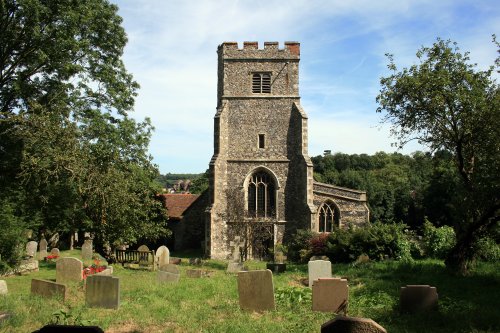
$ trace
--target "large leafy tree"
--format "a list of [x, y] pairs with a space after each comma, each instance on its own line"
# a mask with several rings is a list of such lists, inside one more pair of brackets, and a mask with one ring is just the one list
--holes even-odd
[[454, 225], [458, 241], [445, 262], [449, 267], [460, 273], [466, 273], [475, 257], [477, 241], [498, 225], [500, 217], [500, 137], [500, 95], [498, 85], [494, 79], [494, 74], [498, 68], [498, 59], [495, 65], [486, 70], [479, 70], [475, 64], [471, 64], [468, 53], [462, 53], [455, 43], [439, 39], [430, 47], [422, 47], [417, 53], [418, 63], [408, 68], [398, 69], [390, 54], [388, 67], [392, 73], [381, 79], [381, 90], [377, 98], [379, 105], [377, 112], [384, 113], [384, 120], [392, 125], [392, 132], [401, 146], [414, 139], [434, 150], [444, 149], [453, 154], [456, 174], [461, 181], [455, 190], [460, 199], [457, 203]]
[[104, 0], [0, 0], [0, 182], [5, 189], [0, 196], [11, 206], [14, 201], [18, 207], [9, 210], [16, 217], [27, 215], [26, 206], [32, 215], [41, 216], [42, 227], [57, 231], [70, 231], [81, 230], [94, 231], [99, 243], [118, 241], [133, 241], [139, 238], [153, 238], [166, 234], [165, 219], [161, 203], [154, 198], [158, 190], [154, 181], [158, 173], [147, 151], [152, 128], [149, 118], [139, 123], [128, 116], [133, 107], [138, 85], [126, 70], [121, 58], [127, 39], [115, 6]]

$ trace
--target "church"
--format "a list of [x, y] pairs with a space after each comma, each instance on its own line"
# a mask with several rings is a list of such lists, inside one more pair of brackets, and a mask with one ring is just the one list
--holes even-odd
[[265, 258], [268, 251], [278, 244], [284, 243], [299, 229], [309, 229], [316, 232], [331, 232], [337, 227], [361, 226], [369, 222], [369, 211], [365, 192], [315, 182], [313, 178], [313, 165], [308, 154], [308, 116], [300, 104], [299, 78], [300, 43], [287, 41], [281, 49], [277, 42], [265, 42], [261, 49], [257, 42], [244, 42], [241, 49], [236, 42], [225, 42], [218, 47], [218, 73], [217, 106], [214, 122], [214, 151], [209, 166], [209, 187], [204, 218], [204, 234], [203, 247], [207, 256], [216, 259], [228, 259], [236, 246], [244, 247], [248, 257], [258, 259]]

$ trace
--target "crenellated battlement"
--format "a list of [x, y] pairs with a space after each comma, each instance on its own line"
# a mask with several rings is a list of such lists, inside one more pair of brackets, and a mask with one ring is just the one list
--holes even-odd
[[219, 52], [222, 52], [225, 58], [249, 57], [250, 58], [261, 58], [265, 57], [276, 58], [286, 57], [291, 58], [300, 58], [300, 43], [290, 41], [284, 42], [284, 47], [280, 48], [278, 42], [264, 42], [264, 47], [259, 49], [259, 43], [255, 41], [245, 41], [242, 48], [240, 48], [237, 42], [224, 42], [219, 47]]

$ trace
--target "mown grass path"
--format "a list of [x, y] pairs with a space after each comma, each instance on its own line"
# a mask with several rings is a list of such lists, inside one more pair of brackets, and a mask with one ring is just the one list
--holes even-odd
[[[8, 282], [9, 295], [0, 298], [0, 311], [10, 311], [14, 316], [0, 325], [0, 332], [32, 332], [55, 319], [53, 312], [63, 310], [68, 323], [81, 323], [97, 325], [109, 332], [319, 332], [320, 325], [334, 315], [311, 311], [310, 289], [300, 285], [300, 279], [307, 277], [307, 265], [289, 265], [287, 273], [274, 276], [275, 293], [286, 297], [278, 297], [276, 311], [261, 313], [250, 313], [239, 310], [236, 277], [225, 273], [226, 262], [209, 260], [204, 263], [203, 269], [210, 269], [215, 271], [212, 277], [199, 279], [187, 278], [184, 273], [186, 269], [195, 268], [181, 263], [181, 281], [177, 284], [157, 284], [155, 272], [128, 270], [115, 265], [115, 275], [121, 279], [121, 304], [119, 310], [91, 309], [85, 306], [83, 284], [70, 286], [70, 298], [65, 302], [55, 299], [44, 299], [29, 295], [31, 278], [55, 279], [55, 266], [41, 263], [40, 271], [24, 276], [3, 277]], [[496, 263], [479, 263], [474, 273], [467, 277], [459, 277], [448, 274], [442, 262], [434, 259], [409, 263], [390, 261], [357, 265], [333, 264], [334, 276], [348, 277], [350, 290], [349, 315], [372, 318], [391, 332], [500, 332], [500, 265]], [[429, 284], [437, 287], [439, 295], [439, 309], [435, 312], [411, 315], [398, 313], [399, 288], [407, 284]], [[249, 262], [251, 269], [265, 269], [265, 262]], [[79, 251], [62, 252], [62, 256], [77, 256]]]

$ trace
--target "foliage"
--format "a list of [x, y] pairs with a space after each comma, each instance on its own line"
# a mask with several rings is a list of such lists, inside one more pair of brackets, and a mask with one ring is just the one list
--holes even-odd
[[430, 257], [444, 259], [448, 254], [455, 244], [456, 238], [453, 228], [448, 226], [436, 227], [426, 220], [423, 227], [423, 236], [424, 248], [426, 252], [426, 255]]
[[411, 140], [416, 140], [434, 150], [446, 150], [453, 155], [459, 182], [455, 190], [460, 203], [452, 222], [457, 235], [457, 242], [447, 258], [447, 265], [455, 271], [463, 274], [467, 273], [469, 264], [473, 261], [477, 253], [473, 245], [500, 221], [500, 161], [497, 156], [500, 149], [500, 91], [498, 85], [494, 79], [495, 71], [500, 63], [500, 58], [487, 70], [478, 70], [476, 65], [471, 63], [467, 52], [461, 53], [456, 43], [439, 39], [430, 47], [423, 47], [417, 52], [418, 64], [399, 70], [390, 54], [388, 67], [392, 74], [381, 79], [381, 90], [377, 98], [379, 105], [377, 112], [384, 112], [384, 121], [392, 125], [392, 132], [401, 147]]
[[478, 257], [483, 260], [487, 261], [496, 262], [500, 262], [500, 244], [491, 237], [485, 237], [478, 241], [477, 245]]
[[289, 286], [287, 287], [276, 288], [275, 293], [275, 298], [276, 302], [283, 305], [287, 307], [292, 307], [302, 303], [312, 302], [312, 293], [311, 289], [302, 287]]
[[43, 223], [38, 231], [50, 230], [62, 233], [83, 230], [95, 233], [97, 246], [101, 247], [106, 243], [129, 241], [147, 237], [153, 238], [166, 234], [164, 210], [155, 196], [159, 189], [154, 181], [158, 173], [147, 152], [149, 141], [153, 128], [149, 119], [139, 123], [130, 117], [138, 85], [126, 70], [121, 58], [127, 39], [115, 6], [104, 0], [71, 1], [67, 0], [53, 2], [8, 0], [0, 2], [0, 16], [2, 24], [0, 67], [0, 183], [7, 191], [1, 195], [14, 205], [13, 209], [20, 218], [28, 219], [36, 215]]
[[325, 233], [318, 233], [313, 236], [309, 241], [311, 254], [314, 255], [322, 255], [326, 254], [327, 248], [327, 240], [329, 235]]
[[209, 186], [208, 169], [206, 172], [200, 175], [193, 179], [190, 186], [190, 193], [196, 194], [200, 194], [207, 190]]
[[310, 240], [313, 238], [314, 234], [311, 230], [307, 229], [298, 229], [295, 234], [292, 235], [286, 244], [288, 249], [287, 256], [288, 260], [295, 262], [307, 262], [312, 255], [309, 248]]

